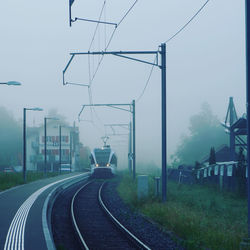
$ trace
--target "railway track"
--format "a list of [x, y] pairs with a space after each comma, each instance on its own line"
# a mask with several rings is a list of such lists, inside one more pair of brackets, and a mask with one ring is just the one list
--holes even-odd
[[138, 239], [122, 225], [119, 222], [110, 212], [105, 205], [103, 201], [101, 192], [104, 184], [103, 182], [93, 181], [85, 184], [76, 191], [71, 202], [71, 217], [73, 222], [73, 226], [82, 248], [85, 249], [96, 249], [100, 250], [111, 249], [151, 249]]

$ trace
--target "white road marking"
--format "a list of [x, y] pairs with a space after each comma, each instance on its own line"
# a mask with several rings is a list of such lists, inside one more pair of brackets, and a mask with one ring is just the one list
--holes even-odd
[[54, 185], [64, 181], [78, 177], [85, 174], [82, 174], [70, 177], [69, 177], [55, 182], [47, 185], [33, 193], [20, 207], [16, 213], [12, 221], [7, 234], [5, 243], [4, 248], [4, 250], [24, 250], [24, 235], [27, 218], [30, 210], [32, 206], [35, 202], [36, 200], [39, 196], [41, 194], [47, 189]]

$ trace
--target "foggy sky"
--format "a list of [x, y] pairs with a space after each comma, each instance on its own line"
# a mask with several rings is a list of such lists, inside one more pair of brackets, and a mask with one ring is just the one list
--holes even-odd
[[[1, 86], [1, 105], [7, 107], [18, 119], [22, 118], [22, 107], [42, 107], [44, 112], [28, 112], [27, 117], [28, 125], [39, 125], [50, 108], [56, 108], [71, 124], [76, 120], [76, 125], [80, 127], [81, 141], [91, 148], [102, 145], [100, 138], [105, 132], [103, 124], [112, 123], [129, 123], [129, 113], [100, 108], [93, 113], [94, 125], [87, 122], [77, 123], [77, 116], [83, 104], [88, 104], [89, 100], [87, 88], [69, 85], [62, 87], [62, 71], [68, 62], [70, 52], [87, 51], [96, 25], [77, 21], [70, 29], [68, 23], [68, 1], [52, 1], [10, 0], [1, 2], [0, 17], [1, 44], [0, 49], [0, 81], [16, 80], [23, 83], [21, 87]], [[211, 0], [206, 7], [186, 29], [167, 45], [167, 106], [168, 156], [173, 153], [179, 142], [180, 135], [188, 132], [189, 117], [198, 113], [203, 102], [208, 102], [220, 120], [225, 119], [229, 96], [233, 96], [238, 115], [245, 113], [245, 43], [244, 20], [244, 1], [222, 0]], [[186, 1], [181, 0], [169, 1], [164, 0], [152, 1], [140, 1], [119, 27], [108, 50], [155, 50], [189, 20], [205, 1], [198, 0]], [[151, 66], [111, 56], [106, 56], [92, 85], [93, 99], [94, 103], [129, 103], [140, 96], [149, 74]], [[153, 72], [151, 80], [143, 97], [136, 105], [137, 157], [138, 161], [153, 161], [160, 165], [161, 132], [161, 80], [160, 69], [156, 67]], [[72, 17], [97, 18], [99, 14], [103, 1], [99, 0], [75, 0], [72, 10]], [[72, 64], [66, 75], [68, 81], [88, 83], [88, 57], [79, 57]], [[106, 16], [107, 20], [117, 22], [134, 1], [107, 0]], [[105, 38], [103, 25], [91, 50], [103, 50]], [[126, 137], [109, 141], [117, 146], [117, 150], [127, 149]], [[82, 113], [82, 119], [91, 119], [91, 112], [87, 110]], [[106, 27], [107, 38], [111, 31], [111, 27]], [[96, 62], [91, 59], [92, 67]], [[126, 160], [126, 154], [120, 157]], [[123, 141], [116, 144], [115, 140]], [[146, 58], [152, 62], [152, 57]]]

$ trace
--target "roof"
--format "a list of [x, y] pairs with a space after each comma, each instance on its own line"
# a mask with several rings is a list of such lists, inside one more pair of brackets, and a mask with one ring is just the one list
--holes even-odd
[[[216, 162], [227, 162], [231, 161], [230, 156], [230, 148], [226, 145], [222, 145], [216, 149], [215, 148], [215, 152]], [[205, 156], [202, 160], [201, 163], [204, 163], [209, 161], [209, 155]]]
[[235, 135], [247, 135], [247, 122], [246, 118], [242, 117], [238, 119], [231, 127], [233, 130]]

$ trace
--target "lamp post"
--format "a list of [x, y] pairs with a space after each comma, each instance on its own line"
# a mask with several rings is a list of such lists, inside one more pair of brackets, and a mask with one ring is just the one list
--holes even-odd
[[[62, 127], [69, 128], [71, 130], [71, 127], [69, 126], [64, 126], [60, 125], [59, 128], [59, 158], [60, 174], [61, 172], [62, 156], [61, 152], [62, 148], [61, 141], [62, 135], [60, 134], [62, 134], [61, 130], [62, 132]], [[70, 150], [69, 154], [70, 160], [70, 172], [72, 172], [72, 132], [70, 131], [69, 137], [70, 145]]]
[[69, 154], [70, 160], [69, 158], [70, 162], [70, 172], [72, 172], [72, 133], [70, 130], [70, 139], [69, 137], [70, 143], [70, 149]]
[[44, 176], [48, 175], [47, 174], [47, 120], [59, 120], [58, 118], [50, 117], [44, 117]]
[[23, 179], [25, 184], [26, 182], [26, 112], [27, 110], [38, 111], [43, 111], [43, 109], [39, 108], [24, 108], [23, 111]]
[[0, 82], [0, 84], [4, 85], [15, 86], [19, 86], [22, 84], [20, 82], [16, 81], [9, 81], [7, 82]]
[[247, 168], [248, 174], [247, 178], [248, 208], [248, 238], [250, 238], [250, 176], [250, 169], [249, 171], [250, 162], [250, 119], [249, 121], [250, 111], [249, 99], [250, 93], [249, 95], [250, 87], [250, 38], [250, 4], [249, 0], [245, 0], [245, 8], [246, 18], [245, 22], [246, 36], [246, 101], [247, 121]]
[[60, 173], [61, 175], [61, 130], [62, 126], [60, 124], [59, 127], [59, 161]]

